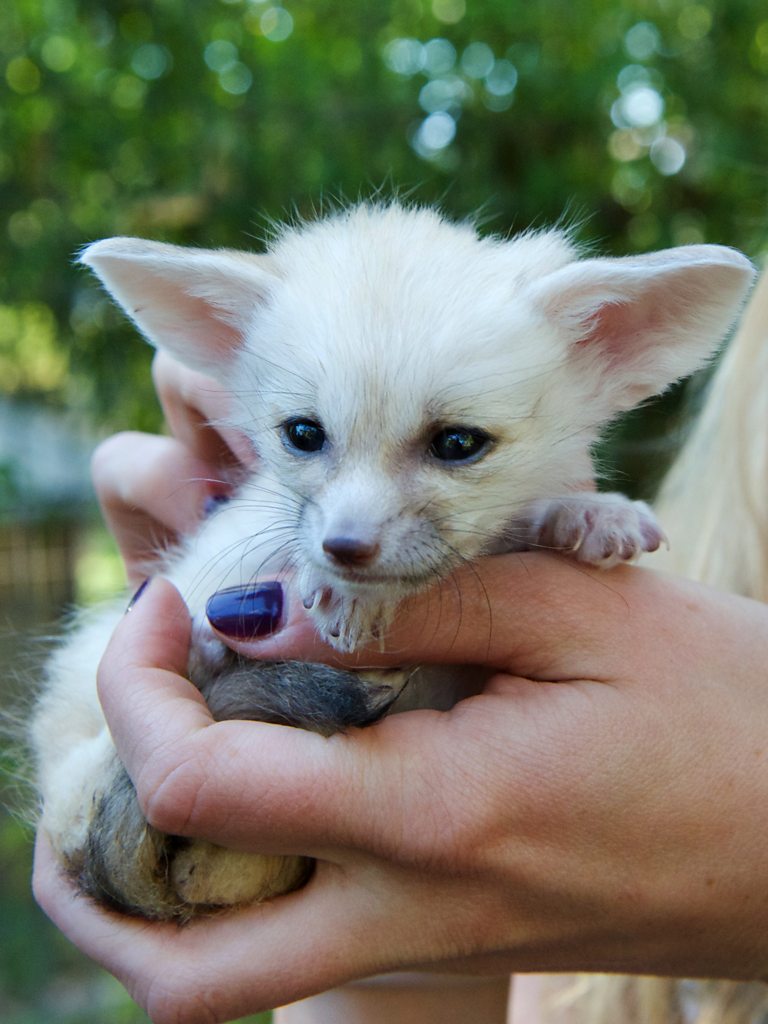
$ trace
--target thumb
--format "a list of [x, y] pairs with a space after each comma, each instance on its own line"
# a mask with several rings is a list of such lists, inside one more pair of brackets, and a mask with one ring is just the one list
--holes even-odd
[[151, 735], [156, 727], [187, 734], [211, 723], [212, 719], [200, 693], [186, 677], [191, 628], [188, 610], [174, 586], [162, 578], [155, 578], [142, 585], [132, 601], [126, 614], [116, 627], [100, 663], [97, 674], [98, 694], [114, 740], [123, 761], [130, 771], [131, 762], [140, 761], [146, 755], [140, 741], [142, 734]]
[[208, 839], [219, 844], [265, 852], [293, 852], [318, 856], [317, 842], [354, 846], [363, 840], [357, 830], [391, 777], [403, 770], [403, 758], [415, 754], [419, 746], [407, 738], [403, 745], [387, 729], [377, 741], [370, 730], [327, 739], [298, 729], [246, 721], [215, 722], [198, 690], [185, 678], [190, 627], [188, 613], [177, 591], [167, 580], [154, 578], [115, 630], [99, 668], [99, 693], [117, 751], [134, 784], [141, 807], [150, 823], [163, 832]]
[[587, 674], [587, 657], [606, 647], [606, 636], [613, 650], [629, 630], [634, 614], [649, 607], [649, 594], [657, 589], [648, 582], [656, 576], [634, 566], [620, 566], [610, 571], [589, 569], [568, 559], [547, 554], [527, 552], [488, 557], [461, 568], [438, 585], [403, 602], [383, 643], [344, 656], [320, 639], [310, 616], [290, 594], [283, 628], [262, 639], [242, 639], [219, 633], [227, 644], [246, 656], [261, 659], [320, 661], [349, 668], [385, 667], [426, 663], [480, 665], [530, 678], [557, 681]]
[[[394, 716], [373, 727], [327, 738], [294, 728], [247, 721], [214, 722], [197, 689], [184, 677], [189, 620], [180, 596], [166, 580], [156, 578], [120, 624], [104, 656], [99, 673], [102, 700], [119, 755], [133, 781], [142, 808], [149, 822], [164, 833], [205, 838], [220, 845], [266, 853], [294, 853], [329, 860], [343, 860], [350, 849], [401, 857], [404, 849], [417, 858], [432, 845], [434, 789], [450, 788], [450, 775], [473, 760], [475, 741], [498, 722], [503, 698], [491, 694], [482, 702], [469, 701], [455, 714], [428, 712]], [[392, 828], [393, 818], [414, 827]]]

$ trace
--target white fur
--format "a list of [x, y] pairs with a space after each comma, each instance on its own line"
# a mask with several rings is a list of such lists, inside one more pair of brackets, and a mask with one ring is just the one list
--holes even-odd
[[[753, 272], [742, 255], [718, 246], [693, 246], [644, 257], [582, 260], [564, 232], [531, 233], [510, 241], [478, 237], [472, 226], [451, 224], [431, 209], [408, 209], [396, 205], [356, 207], [323, 221], [285, 231], [266, 256], [181, 249], [128, 238], [95, 243], [82, 255], [153, 343], [218, 376], [240, 399], [234, 423], [252, 438], [264, 465], [243, 495], [244, 508], [221, 518], [197, 539], [199, 565], [242, 536], [243, 550], [232, 549], [231, 573], [176, 571], [190, 599], [259, 573], [295, 568], [304, 599], [323, 594], [315, 609], [320, 629], [341, 632], [340, 646], [353, 646], [363, 633], [381, 628], [404, 593], [447, 573], [457, 562], [494, 549], [546, 541], [539, 528], [532, 539], [525, 514], [529, 504], [572, 494], [592, 479], [590, 448], [606, 420], [691, 371], [707, 358], [733, 319]], [[495, 439], [491, 452], [477, 462], [447, 465], [427, 456], [428, 440], [439, 425], [482, 427]], [[323, 540], [339, 534], [378, 543], [379, 557], [361, 572], [341, 571], [322, 551]], [[298, 414], [322, 423], [330, 440], [326, 451], [308, 456], [285, 450], [277, 425]], [[290, 522], [296, 522], [291, 546], [280, 547]], [[594, 544], [579, 545], [581, 556], [591, 561]]]
[[[471, 225], [450, 223], [435, 211], [391, 206], [359, 206], [318, 222], [284, 230], [266, 255], [191, 250], [133, 239], [110, 239], [87, 247], [82, 257], [153, 344], [218, 377], [237, 397], [233, 424], [249, 436], [260, 455], [260, 466], [235, 499], [212, 517], [168, 569], [198, 619], [211, 592], [290, 571], [322, 634], [347, 649], [384, 628], [401, 598], [484, 552], [540, 545], [559, 547], [592, 564], [609, 565], [657, 546], [661, 536], [649, 512], [620, 497], [591, 495], [591, 447], [606, 420], [700, 366], [712, 353], [735, 316], [753, 275], [746, 258], [720, 246], [696, 246], [643, 257], [583, 260], [563, 231], [532, 232], [510, 241], [479, 237]], [[96, 641], [78, 636], [57, 661], [35, 730], [47, 824], [60, 851], [77, 844], [94, 790], [84, 784], [79, 812], [54, 777], [70, 755], [88, 768], [102, 725], [93, 693], [94, 666], [109, 631], [103, 629]], [[429, 446], [437, 431], [450, 425], [480, 429], [493, 440], [478, 459], [449, 463], [435, 458]], [[303, 453], [287, 447], [281, 425], [296, 416], [322, 423], [328, 444], [318, 452]], [[375, 557], [355, 568], [337, 563], [322, 546], [338, 536], [376, 549]]]
[[57, 838], [57, 849], [67, 861], [83, 848], [94, 801], [110, 776], [109, 768], [115, 757], [115, 750], [101, 710], [96, 691], [96, 670], [108, 639], [123, 613], [116, 607], [109, 607], [83, 618], [76, 634], [76, 644], [60, 648], [48, 664], [48, 683], [40, 698], [32, 724], [30, 740], [38, 761], [38, 785], [43, 798], [42, 822], [48, 833]]

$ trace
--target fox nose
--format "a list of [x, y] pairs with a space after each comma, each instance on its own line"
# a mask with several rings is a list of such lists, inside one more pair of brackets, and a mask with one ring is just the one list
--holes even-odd
[[324, 539], [322, 545], [323, 549], [333, 562], [349, 567], [360, 567], [369, 565], [374, 562], [380, 552], [380, 546], [377, 541], [351, 536], [341, 535]]

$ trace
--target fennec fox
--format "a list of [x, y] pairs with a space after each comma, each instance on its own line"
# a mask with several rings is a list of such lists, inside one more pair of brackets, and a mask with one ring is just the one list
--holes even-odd
[[[582, 258], [565, 231], [541, 231], [506, 240], [479, 236], [471, 225], [450, 223], [434, 210], [363, 204], [318, 221], [284, 229], [264, 255], [189, 249], [126, 237], [93, 243], [80, 256], [152, 344], [220, 380], [236, 398], [232, 422], [258, 450], [258, 466], [229, 502], [158, 566], [182, 592], [196, 623], [188, 671], [217, 718], [255, 718], [330, 732], [370, 722], [393, 710], [451, 704], [469, 683], [454, 673], [405, 667], [402, 672], [351, 674], [313, 665], [245, 663], [222, 646], [206, 623], [205, 600], [215, 591], [288, 575], [325, 639], [347, 651], [384, 632], [399, 601], [482, 554], [535, 547], [559, 550], [584, 563], [608, 567], [658, 547], [663, 535], [648, 507], [619, 495], [593, 493], [592, 446], [605, 423], [694, 370], [710, 356], [735, 318], [754, 274], [748, 260], [731, 249], [703, 244], [628, 258]], [[62, 861], [84, 891], [118, 909], [152, 918], [179, 918], [273, 896], [302, 884], [311, 866], [296, 858], [249, 855], [159, 833], [146, 823], [106, 727], [95, 692], [96, 667], [121, 609], [112, 607], [87, 616], [52, 659], [31, 730], [41, 796], [41, 823]]]

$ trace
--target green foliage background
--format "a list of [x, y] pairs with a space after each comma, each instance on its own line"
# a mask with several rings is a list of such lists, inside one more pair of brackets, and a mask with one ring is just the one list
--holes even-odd
[[[759, 261], [766, 247], [768, 10], [760, 0], [552, 0], [178, 0], [8, 0], [0, 5], [0, 393], [74, 411], [103, 428], [157, 428], [159, 417], [147, 374], [150, 354], [71, 259], [79, 246], [98, 237], [128, 233], [205, 246], [258, 246], [272, 219], [311, 213], [332, 199], [402, 188], [418, 201], [437, 202], [459, 217], [481, 209], [488, 230], [504, 232], [566, 217], [579, 223], [581, 235], [607, 252], [622, 253], [693, 241], [715, 241], [738, 246]], [[42, 927], [28, 905], [19, 831], [6, 826], [0, 834], [0, 858], [7, 889], [0, 928], [0, 1015], [11, 1023], [143, 1020]], [[84, 990], [95, 1015], [82, 1008]]]
[[[461, 216], [482, 208], [492, 231], [545, 223], [567, 214], [585, 221], [582, 234], [608, 250], [622, 252], [703, 239], [735, 244], [758, 256], [765, 240], [768, 53], [768, 9], [754, 0], [690, 3], [683, 0], [562, 0], [546, 4], [509, 0], [246, 0], [110, 0], [16, 0], [0, 6], [0, 388], [81, 409], [114, 426], [156, 426], [157, 417], [146, 374], [147, 354], [71, 260], [78, 247], [98, 237], [125, 232], [198, 245], [257, 246], [268, 219], [314, 211], [327, 196], [352, 196], [396, 184]], [[429, 153], [420, 142], [430, 113], [433, 131], [456, 132], [452, 142]], [[672, 174], [677, 146], [686, 162]]]

